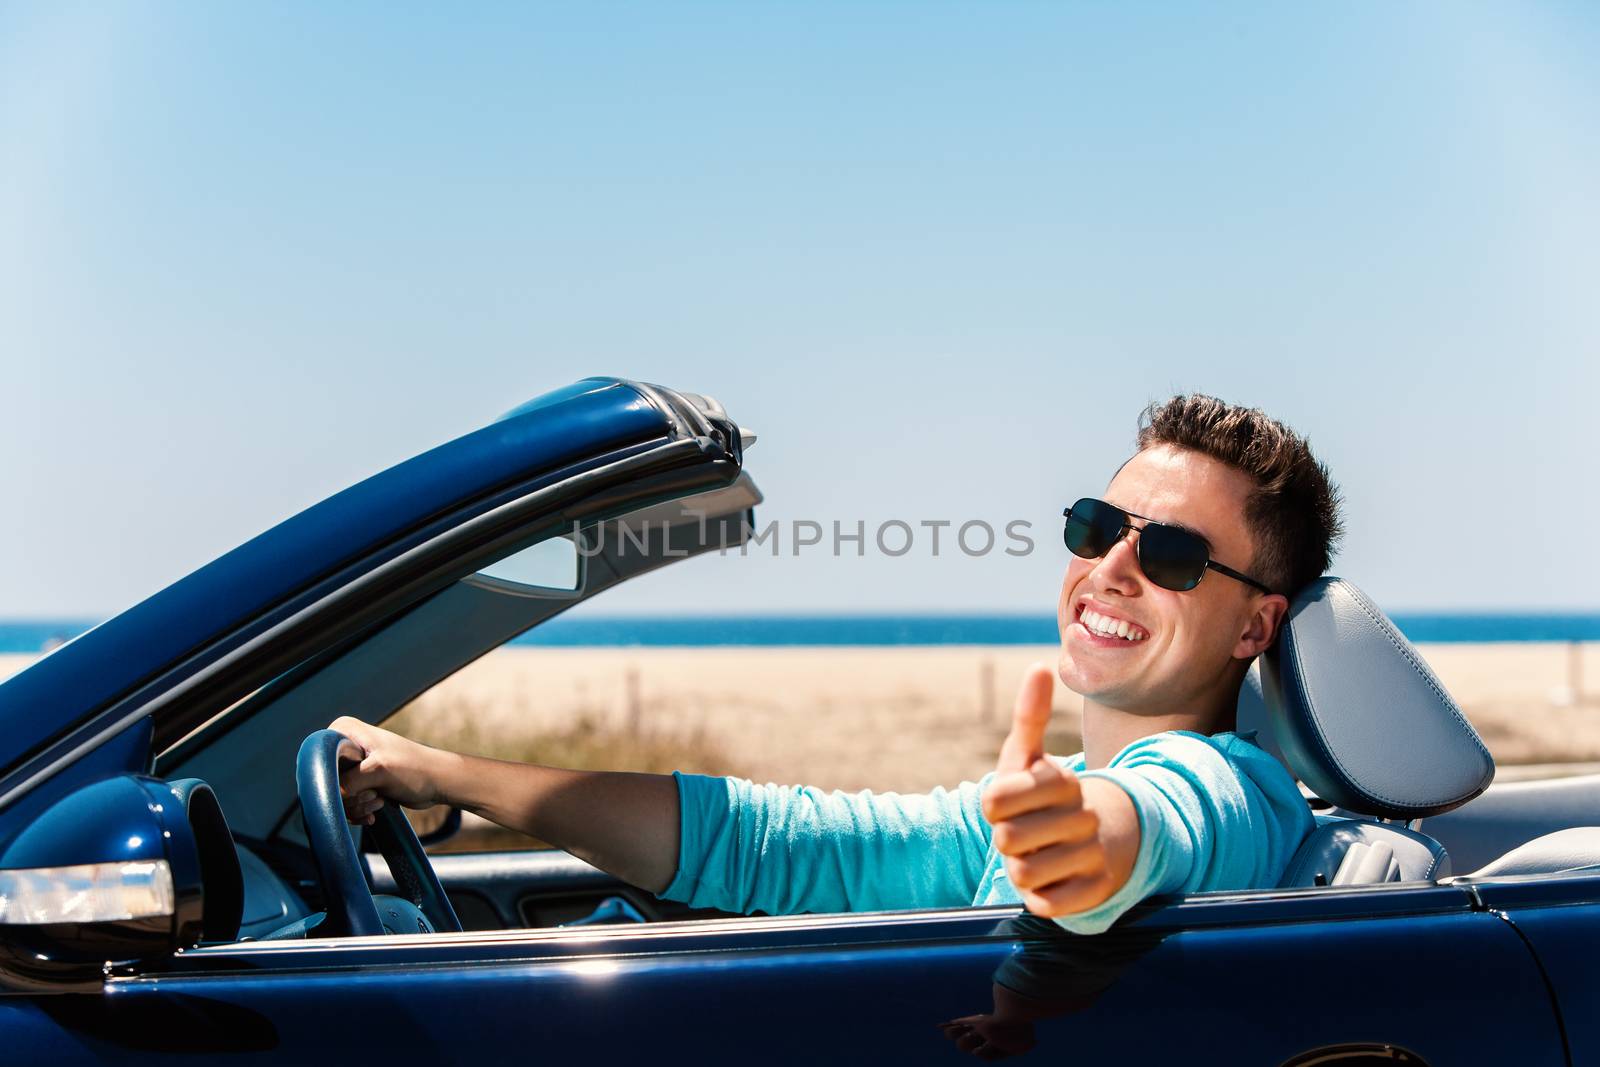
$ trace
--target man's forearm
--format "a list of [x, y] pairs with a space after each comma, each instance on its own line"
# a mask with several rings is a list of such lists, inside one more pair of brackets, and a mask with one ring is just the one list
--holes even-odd
[[569, 770], [442, 752], [435, 772], [443, 801], [502, 825], [548, 842], [628, 882], [655, 893], [666, 889], [677, 873], [679, 842], [679, 803], [676, 784], [670, 775]]

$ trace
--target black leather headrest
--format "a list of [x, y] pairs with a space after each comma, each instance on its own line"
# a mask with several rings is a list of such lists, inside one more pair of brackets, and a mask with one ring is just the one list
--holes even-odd
[[[1415, 649], [1357, 587], [1341, 578], [1327, 577], [1314, 582], [1294, 598], [1275, 645], [1260, 658], [1260, 689], [1270, 731], [1262, 730], [1263, 747], [1276, 747], [1292, 772], [1320, 797], [1352, 812], [1384, 818], [1416, 819], [1449, 811], [1481, 793], [1493, 780], [1495, 764], [1480, 738]], [[1240, 730], [1249, 729], [1250, 692], [1242, 693]]]

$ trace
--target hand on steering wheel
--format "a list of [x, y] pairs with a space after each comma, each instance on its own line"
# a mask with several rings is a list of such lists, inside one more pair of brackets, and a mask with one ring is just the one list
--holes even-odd
[[[328, 932], [338, 937], [386, 934], [378, 902], [371, 889], [340, 795], [339, 760], [358, 760], [364, 755], [359, 745], [334, 730], [320, 730], [307, 737], [300, 748], [296, 766], [297, 791], [310, 846], [320, 875], [326, 903]], [[379, 809], [370, 830], [393, 875], [400, 895], [420, 911], [434, 931], [460, 932], [460, 924], [415, 833], [398, 805], [388, 804]]]

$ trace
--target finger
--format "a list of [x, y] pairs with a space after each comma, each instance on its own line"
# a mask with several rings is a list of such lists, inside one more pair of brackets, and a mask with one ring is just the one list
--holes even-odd
[[1039, 787], [1061, 792], [1073, 804], [1080, 803], [1082, 794], [1081, 784], [1076, 774], [1068, 765], [1047, 756], [1036, 760], [1028, 767], [1027, 773]]
[[1022, 892], [1023, 903], [1031, 913], [1044, 917], [1057, 917], [1083, 912], [1105, 901], [1111, 894], [1110, 875], [1104, 875], [1097, 877], [1072, 879], [1037, 889]]
[[344, 737], [340, 740], [337, 750], [338, 760], [358, 764], [367, 756], [367, 749], [354, 740], [348, 737]]
[[370, 759], [360, 764], [344, 766], [340, 773], [340, 782], [341, 792], [348, 797], [364, 791], [377, 791], [381, 789], [382, 780], [374, 765], [368, 765], [375, 762]]
[[361, 799], [352, 799], [346, 802], [346, 810], [356, 816], [361, 816], [372, 813], [383, 806], [383, 797], [368, 795]]
[[1070, 879], [1084, 876], [1099, 877], [1105, 870], [1105, 854], [1097, 841], [1083, 843], [1053, 845], [1019, 857], [1011, 856], [1006, 858], [1006, 872], [1012, 884], [1020, 890], [1040, 889]]
[[1099, 819], [1093, 811], [1081, 808], [1053, 807], [1042, 810], [1025, 813], [1000, 822], [993, 827], [993, 843], [997, 851], [1006, 856], [1020, 856], [1054, 844], [1079, 844], [1097, 838]]
[[1003, 743], [996, 768], [1002, 772], [1022, 770], [1044, 754], [1044, 736], [1050, 718], [1053, 675], [1045, 664], [1037, 663], [1029, 668], [1019, 689], [1013, 713], [1011, 729]]
[[392, 781], [390, 772], [383, 764], [377, 754], [370, 754], [359, 765], [346, 769], [341, 779], [346, 789], [352, 792], [370, 791], [382, 795]]
[[[341, 716], [333, 721], [328, 728], [342, 735], [343, 739], [339, 748], [340, 759], [352, 759], [359, 760], [370, 749], [375, 738], [385, 732], [357, 718], [349, 716]], [[351, 752], [351, 744], [360, 751]]]
[[998, 776], [991, 781], [981, 800], [983, 813], [992, 826], [1028, 813], [1056, 807], [1079, 809], [1082, 805], [1081, 785], [1073, 772], [1050, 759], [1038, 761], [1031, 769]]
[[360, 719], [346, 715], [338, 717], [329, 724], [328, 728], [343, 735], [348, 738], [359, 740], [365, 735], [367, 731], [373, 729], [371, 725]]
[[375, 799], [377, 799], [369, 795], [361, 799], [349, 797], [343, 799], [343, 809], [349, 818], [357, 819], [369, 812]]

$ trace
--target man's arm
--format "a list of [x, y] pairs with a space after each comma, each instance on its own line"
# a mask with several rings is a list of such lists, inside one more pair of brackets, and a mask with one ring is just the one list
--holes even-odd
[[351, 821], [366, 822], [387, 798], [412, 808], [445, 802], [541, 839], [631, 883], [668, 898], [729, 911], [782, 913], [968, 905], [981, 877], [988, 843], [975, 785], [914, 795], [828, 792], [811, 788], [758, 785], [740, 779], [605, 772], [575, 771], [468, 756], [430, 748], [348, 716], [331, 725], [365, 750], [359, 767], [345, 772], [341, 783]]
[[1099, 933], [1140, 900], [1159, 894], [1274, 885], [1314, 822], [1292, 778], [1257, 748], [1240, 743], [1244, 751], [1230, 755], [1204, 737], [1163, 732], [1128, 744], [1108, 768], [1076, 774], [1038, 757], [1049, 706], [1050, 676], [1044, 668], [1036, 668], [1024, 685], [996, 778], [984, 801], [997, 850], [1006, 857], [1007, 872], [1030, 910], [1076, 933]]
[[368, 822], [388, 798], [412, 809], [445, 803], [548, 842], [627, 882], [657, 893], [667, 888], [677, 872], [679, 851], [679, 799], [675, 780], [668, 775], [621, 772], [577, 771], [477, 757], [432, 748], [351, 717], [340, 717], [330, 725], [365, 750], [359, 766], [344, 772], [340, 779], [347, 813], [353, 822]]
[[680, 776], [683, 870], [663, 895], [692, 905], [729, 911], [780, 914], [970, 906], [985, 871], [989, 840], [975, 782], [921, 794], [826, 791], [812, 787], [760, 785], [741, 779]]
[[1002, 747], [996, 774], [983, 798], [983, 813], [992, 826], [994, 848], [1004, 856], [1007, 875], [1030, 912], [1047, 917], [1059, 917], [1085, 911], [1107, 900], [1127, 883], [1141, 842], [1138, 814], [1128, 794], [1115, 783], [1098, 778], [1082, 778], [1044, 755], [1044, 737], [1051, 710], [1052, 673], [1048, 667], [1036, 664], [1028, 673], [1019, 692], [1011, 730]]

